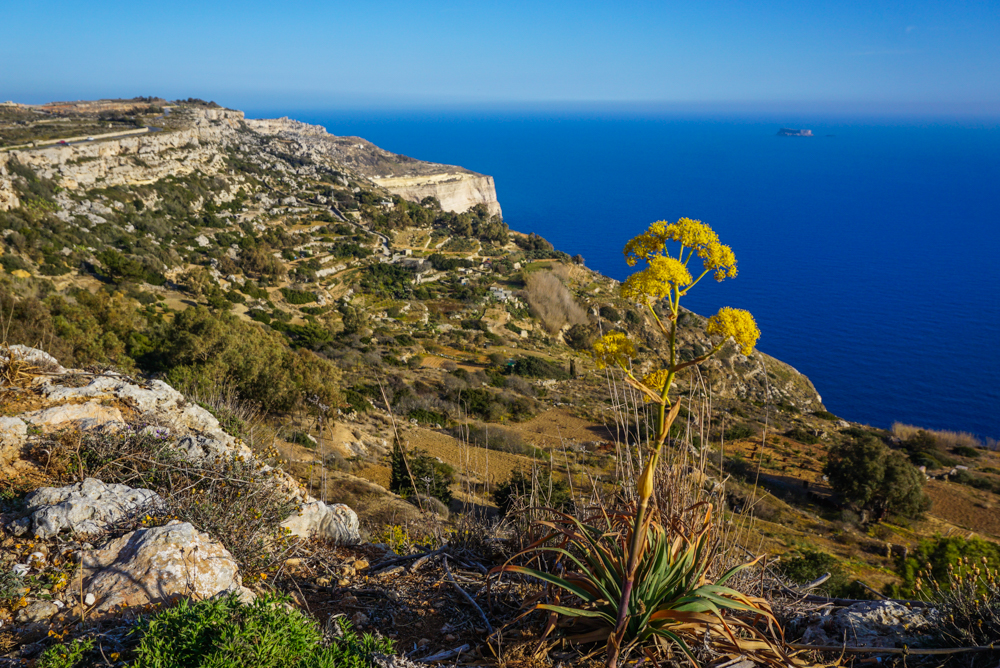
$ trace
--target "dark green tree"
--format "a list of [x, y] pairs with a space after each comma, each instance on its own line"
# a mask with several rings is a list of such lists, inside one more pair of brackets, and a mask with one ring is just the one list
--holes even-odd
[[880, 521], [886, 518], [890, 513], [908, 517], [915, 517], [930, 507], [930, 501], [922, 489], [922, 476], [903, 453], [891, 450], [879, 439], [870, 435], [865, 435], [831, 448], [824, 471], [834, 491], [859, 512], [863, 524]]

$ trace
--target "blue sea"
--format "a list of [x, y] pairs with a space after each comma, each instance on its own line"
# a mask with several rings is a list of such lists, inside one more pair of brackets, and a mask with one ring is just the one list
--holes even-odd
[[[895, 421], [1000, 439], [1000, 123], [909, 119], [688, 117], [665, 114], [479, 111], [297, 112], [291, 109], [247, 112], [252, 118], [282, 115], [325, 126], [332, 134], [361, 136], [391, 151], [430, 161], [459, 165], [494, 176], [505, 220], [513, 230], [539, 233], [563, 251], [584, 256], [587, 266], [620, 280], [630, 273], [620, 249], [654, 220], [693, 217], [709, 223], [737, 255], [740, 276], [722, 283], [701, 283], [682, 304], [708, 316], [725, 304], [753, 312], [763, 333], [758, 348], [792, 365], [812, 379], [829, 410], [849, 420], [887, 428]], [[813, 138], [776, 137], [779, 126], [811, 128]]]

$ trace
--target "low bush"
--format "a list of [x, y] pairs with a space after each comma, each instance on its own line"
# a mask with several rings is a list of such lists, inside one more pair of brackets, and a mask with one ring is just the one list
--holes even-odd
[[566, 481], [561, 478], [553, 477], [547, 469], [538, 469], [531, 475], [516, 470], [509, 479], [497, 487], [492, 496], [503, 517], [513, 510], [525, 509], [533, 507], [544, 507], [566, 512], [573, 512], [573, 501], [570, 487]]
[[916, 549], [911, 551], [906, 558], [898, 558], [896, 565], [897, 573], [902, 580], [901, 583], [888, 586], [885, 592], [895, 598], [912, 598], [922, 594], [930, 595], [927, 580], [933, 580], [937, 585], [930, 588], [947, 589], [955, 584], [951, 577], [957, 567], [961, 564], [971, 563], [994, 569], [1000, 568], [1000, 545], [977, 538], [965, 539], [957, 536], [947, 537], [937, 536], [931, 539], [922, 540]]
[[327, 644], [317, 622], [291, 606], [291, 597], [267, 593], [248, 604], [241, 603], [235, 593], [225, 596], [192, 603], [183, 599], [178, 605], [141, 622], [135, 631], [140, 638], [134, 668], [364, 668], [374, 665], [370, 658], [373, 653], [392, 654], [394, 649], [392, 640], [369, 634], [359, 636], [344, 618], [335, 619], [341, 633]]
[[317, 297], [314, 293], [307, 291], [302, 291], [289, 288], [281, 288], [280, 290], [286, 301], [290, 304], [298, 305], [311, 303], [317, 301]]
[[832, 576], [816, 590], [835, 598], [872, 599], [871, 594], [856, 582], [851, 579], [837, 558], [826, 553], [809, 548], [802, 548], [796, 555], [782, 558], [777, 567], [782, 574], [794, 583], [802, 585], [812, 582], [829, 572]]
[[529, 378], [535, 378], [564, 380], [570, 377], [569, 373], [564, 367], [557, 363], [546, 360], [540, 357], [530, 355], [517, 358], [503, 367], [506, 373]]
[[60, 643], [49, 647], [40, 656], [36, 664], [36, 668], [73, 668], [81, 663], [86, 655], [93, 650], [95, 643], [95, 638], [76, 638], [65, 643]]
[[820, 442], [820, 439], [816, 435], [800, 426], [797, 426], [785, 432], [785, 436], [793, 439], [801, 443], [808, 444], [815, 444]]
[[725, 439], [729, 441], [742, 440], [750, 439], [756, 436], [756, 432], [750, 425], [744, 424], [736, 424], [726, 429], [724, 433]]

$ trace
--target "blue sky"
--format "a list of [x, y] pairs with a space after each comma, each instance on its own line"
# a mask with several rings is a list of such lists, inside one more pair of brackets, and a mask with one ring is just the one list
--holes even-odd
[[34, 0], [5, 3], [0, 39], [0, 98], [26, 102], [142, 95], [201, 97], [239, 108], [344, 108], [470, 105], [608, 105], [641, 103], [682, 108], [921, 112], [1000, 115], [1000, 2], [844, 2], [617, 1], [490, 2], [465, 0], [226, 2], [180, 0], [168, 3]]

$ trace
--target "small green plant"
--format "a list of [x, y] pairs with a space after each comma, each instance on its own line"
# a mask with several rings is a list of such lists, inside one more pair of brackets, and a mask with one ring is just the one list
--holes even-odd
[[61, 643], [47, 648], [38, 659], [37, 668], [72, 668], [78, 665], [82, 660], [84, 655], [93, 649], [95, 642], [94, 638], [81, 639], [77, 638], [67, 643]]
[[19, 599], [25, 589], [24, 577], [14, 572], [5, 571], [0, 573], [0, 602], [6, 602]]
[[135, 668], [363, 668], [373, 665], [368, 657], [375, 652], [393, 654], [393, 641], [369, 634], [359, 636], [345, 619], [337, 619], [342, 635], [327, 645], [315, 621], [290, 605], [291, 598], [278, 594], [263, 595], [250, 604], [241, 603], [235, 593], [222, 597], [192, 603], [185, 599], [176, 606], [140, 623], [134, 632], [141, 638], [136, 651]]
[[806, 584], [814, 581], [828, 572], [831, 577], [818, 589], [827, 595], [839, 598], [862, 599], [870, 598], [868, 592], [862, 587], [851, 580], [838, 559], [830, 554], [809, 548], [801, 548], [796, 555], [782, 558], [778, 565], [778, 570], [791, 581], [798, 584]]

